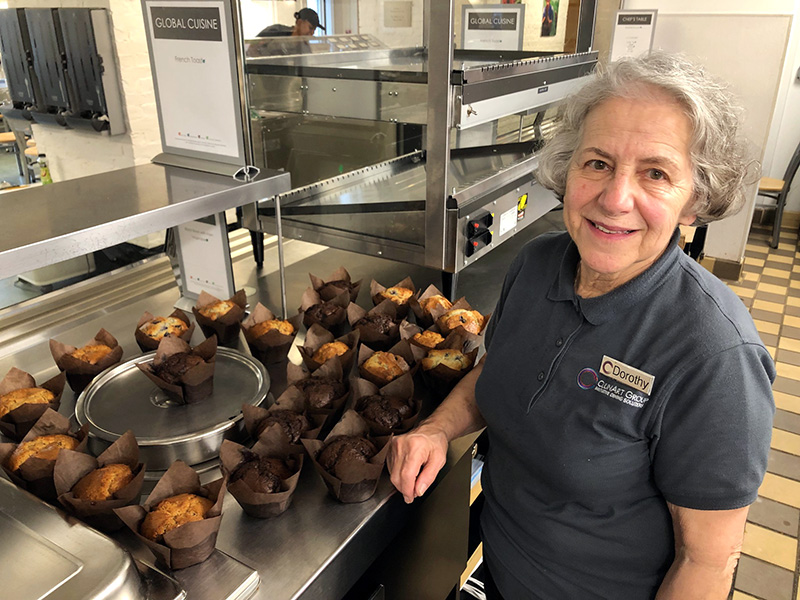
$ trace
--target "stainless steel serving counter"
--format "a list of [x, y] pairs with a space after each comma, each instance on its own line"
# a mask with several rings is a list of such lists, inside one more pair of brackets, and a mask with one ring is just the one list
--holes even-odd
[[[242, 578], [249, 570], [230, 568], [237, 566], [225, 554], [257, 571], [261, 581], [254, 598], [262, 600], [340, 599], [365, 573], [389, 583], [396, 592], [386, 597], [443, 599], [456, 583], [466, 561], [466, 546], [471, 449], [475, 435], [457, 440], [451, 445], [446, 468], [424, 499], [407, 506], [394, 489], [385, 471], [373, 498], [359, 504], [341, 504], [328, 495], [325, 485], [309, 463], [304, 466], [292, 505], [282, 516], [263, 520], [246, 516], [232, 496], [226, 496], [222, 523], [217, 543], [220, 552], [204, 563], [172, 574], [189, 592], [189, 600], [219, 600], [246, 583]], [[173, 288], [110, 308], [59, 332], [58, 339], [77, 341], [88, 339], [101, 327], [111, 324], [125, 350], [126, 360], [138, 353], [132, 335], [121, 335], [126, 331], [133, 331], [137, 319], [145, 309], [158, 314], [169, 314], [178, 291]], [[39, 380], [55, 372], [46, 342], [41, 341], [22, 351], [0, 357], [0, 372], [5, 373], [12, 365], [27, 369]], [[414, 550], [401, 551], [402, 559], [410, 562], [399, 571], [380, 566], [382, 553], [407, 547]], [[117, 538], [137, 556], [152, 561], [152, 556], [129, 535], [123, 533]], [[71, 415], [76, 397], [68, 388], [64, 393], [60, 413]], [[423, 585], [431, 596], [401, 587], [409, 584]], [[203, 482], [218, 478], [216, 467], [201, 474]], [[424, 570], [426, 579], [420, 579], [415, 573], [417, 569]], [[192, 343], [198, 343], [203, 338], [198, 330]], [[392, 555], [391, 564], [395, 567], [400, 560]]]

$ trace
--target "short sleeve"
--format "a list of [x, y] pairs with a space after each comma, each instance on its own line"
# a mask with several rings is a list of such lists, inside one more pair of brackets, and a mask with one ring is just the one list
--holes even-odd
[[654, 424], [651, 451], [655, 483], [667, 501], [678, 506], [702, 510], [723, 510], [740, 508], [754, 502], [766, 470], [775, 408], [771, 388], [775, 375], [774, 363], [764, 347], [757, 344], [742, 344], [695, 363], [689, 370], [678, 378], [678, 383], [668, 395], [658, 421]]

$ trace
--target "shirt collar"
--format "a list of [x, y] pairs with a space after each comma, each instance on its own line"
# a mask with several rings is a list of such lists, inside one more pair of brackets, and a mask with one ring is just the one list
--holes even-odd
[[669, 273], [676, 268], [681, 251], [677, 243], [681, 232], [676, 229], [664, 252], [648, 269], [633, 279], [605, 294], [591, 298], [579, 298], [575, 292], [575, 277], [580, 256], [576, 244], [571, 240], [563, 256], [559, 270], [547, 294], [548, 299], [554, 301], [569, 301], [592, 325], [598, 325], [627, 310], [656, 291], [665, 281]]

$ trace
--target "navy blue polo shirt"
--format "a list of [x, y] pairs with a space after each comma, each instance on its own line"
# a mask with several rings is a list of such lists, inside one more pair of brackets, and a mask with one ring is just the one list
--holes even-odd
[[741, 508], [753, 502], [766, 469], [774, 410], [771, 386], [776, 371], [745, 306], [727, 287], [677, 248], [677, 232], [664, 254], [646, 272], [603, 296], [583, 300], [573, 291], [579, 251], [566, 233], [545, 234], [526, 245], [510, 268], [486, 335], [487, 359], [476, 387], [477, 404], [488, 425], [489, 449], [482, 479], [486, 503], [481, 519], [485, 559], [504, 598], [516, 600], [612, 599], [636, 600], [653, 598], [674, 557], [672, 525], [666, 502], [693, 509], [712, 510]]

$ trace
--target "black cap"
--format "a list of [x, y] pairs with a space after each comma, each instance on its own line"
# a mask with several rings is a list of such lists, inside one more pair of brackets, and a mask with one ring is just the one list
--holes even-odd
[[319, 28], [326, 32], [326, 28], [320, 24], [319, 19], [318, 13], [312, 9], [308, 8], [304, 8], [294, 14], [295, 19], [300, 19], [308, 21], [314, 28]]

